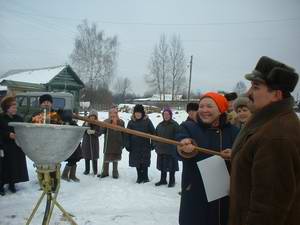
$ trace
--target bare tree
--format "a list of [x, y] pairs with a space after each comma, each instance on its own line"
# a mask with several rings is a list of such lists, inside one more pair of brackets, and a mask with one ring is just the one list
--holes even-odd
[[150, 60], [149, 66], [149, 70], [150, 74], [146, 77], [146, 81], [154, 91], [158, 92], [160, 96], [160, 100], [165, 100], [165, 94], [170, 93], [172, 94], [172, 100], [174, 100], [176, 95], [183, 92], [186, 87], [186, 79], [184, 75], [186, 70], [186, 62], [183, 47], [179, 36], [173, 35], [170, 41], [170, 44], [167, 43], [165, 35], [161, 35], [158, 45], [155, 46], [152, 54]]
[[78, 25], [78, 35], [75, 39], [75, 45], [72, 53], [70, 56], [72, 65], [81, 78], [89, 87], [93, 88], [104, 87], [108, 87], [113, 78], [116, 65], [116, 61], [118, 41], [116, 36], [110, 37], [105, 38], [104, 31], [98, 31], [95, 23], [89, 25], [86, 19], [82, 24]]
[[156, 45], [150, 59], [149, 68], [150, 74], [147, 74], [145, 77], [146, 82], [150, 87], [151, 90], [148, 92], [154, 92], [152, 93], [158, 92], [161, 101], [162, 90], [161, 83], [161, 76], [159, 64], [158, 59], [158, 48]]
[[119, 94], [122, 100], [125, 100], [126, 95], [128, 94], [131, 89], [131, 82], [129, 78], [125, 77], [118, 77], [116, 80], [115, 84], [114, 86], [117, 94]]
[[170, 42], [169, 59], [169, 65], [170, 69], [169, 69], [171, 77], [172, 83], [171, 87], [172, 89], [172, 93], [171, 91], [172, 96], [172, 100], [174, 100], [175, 96], [179, 94], [178, 93], [182, 91], [182, 90], [185, 86], [186, 80], [184, 76], [184, 74], [186, 70], [186, 62], [184, 52], [181, 41], [179, 36], [173, 35]]
[[166, 40], [166, 36], [164, 34], [160, 36], [159, 44], [155, 46], [154, 50], [150, 59], [149, 68], [150, 73], [148, 77], [146, 78], [146, 82], [153, 88], [157, 91], [160, 96], [160, 100], [165, 100], [165, 96], [167, 88], [168, 72], [169, 65], [168, 45]]

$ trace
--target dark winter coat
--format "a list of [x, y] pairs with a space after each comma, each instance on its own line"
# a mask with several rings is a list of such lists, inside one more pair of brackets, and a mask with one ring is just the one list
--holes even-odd
[[[80, 143], [72, 154], [66, 161], [70, 164], [75, 165], [82, 157], [82, 150], [81, 143]], [[73, 120], [71, 124], [68, 125], [78, 126], [76, 122], [74, 121]]]
[[101, 135], [99, 126], [91, 125], [84, 125], [90, 128], [89, 129], [95, 130], [95, 134], [88, 134], [86, 130], [83, 137], [82, 146], [82, 155], [84, 159], [93, 160], [98, 159], [99, 157], [99, 136]]
[[[101, 133], [105, 133], [104, 140], [104, 146], [103, 150], [104, 156], [104, 161], [106, 162], [117, 161], [121, 160], [122, 148], [123, 150], [124, 144], [124, 135], [122, 132], [116, 131], [111, 129], [101, 128]], [[118, 127], [119, 126], [124, 127], [124, 123], [125, 124], [123, 120], [119, 119], [117, 122]], [[111, 123], [113, 122], [109, 119], [103, 121], [107, 123]]]
[[[156, 135], [165, 138], [175, 140], [176, 138], [176, 132], [177, 134], [179, 130], [179, 126], [177, 122], [171, 119], [172, 120], [167, 121], [163, 121], [158, 124], [156, 128]], [[176, 146], [159, 142], [154, 142], [156, 154], [165, 154], [174, 156], [178, 157], [177, 156]]]
[[70, 164], [75, 165], [82, 157], [82, 150], [81, 143], [80, 143], [72, 154], [66, 161]]
[[14, 128], [8, 125], [9, 122], [23, 122], [23, 120], [20, 116], [16, 115], [10, 118], [7, 114], [3, 113], [0, 116], [0, 135], [3, 142], [4, 157], [3, 160], [3, 178], [2, 183], [14, 183], [25, 182], [29, 180], [25, 155], [21, 148], [16, 144], [15, 140], [10, 139], [9, 136], [10, 133], [14, 133]]
[[[229, 206], [228, 207], [229, 198], [225, 197], [221, 199], [210, 202], [207, 201], [206, 195], [202, 178], [197, 165], [198, 160], [199, 161], [207, 158], [211, 156], [199, 152], [195, 157], [188, 159], [182, 158], [183, 163], [182, 180], [182, 190], [179, 220], [180, 225], [227, 225]], [[238, 129], [229, 123], [221, 123], [220, 128], [212, 128], [201, 122], [195, 122], [191, 120], [187, 120], [180, 125], [180, 131], [177, 136], [178, 141], [186, 138], [190, 138], [194, 140], [199, 147], [201, 147], [217, 151], [223, 150], [227, 148], [231, 148], [234, 141], [239, 131]]]
[[0, 152], [1, 150], [0, 155], [0, 185], [2, 184], [3, 176], [3, 158], [2, 154], [4, 154], [3, 145], [2, 137], [0, 134]]
[[[178, 163], [177, 148], [175, 145], [165, 144], [160, 142], [156, 142], [154, 143], [156, 154], [157, 152], [157, 169], [161, 171], [168, 172], [178, 171], [179, 169]], [[156, 135], [165, 138], [175, 140], [176, 138], [176, 134], [179, 130], [179, 126], [177, 122], [171, 119], [172, 120], [166, 121], [161, 121], [156, 128]]]
[[[126, 150], [129, 151], [129, 166], [132, 167], [137, 167], [144, 166], [149, 167], [150, 165], [151, 151], [153, 149], [153, 145], [151, 144], [151, 140], [133, 135], [126, 135]], [[133, 115], [133, 117], [129, 122], [127, 128], [147, 133], [151, 134], [155, 134], [155, 129], [150, 119], [146, 116], [145, 115], [142, 119], [136, 120]]]
[[265, 107], [256, 113], [254, 113], [237, 138], [232, 151], [232, 160], [230, 214], [230, 225], [237, 225], [241, 224], [252, 225], [300, 225], [300, 129], [299, 120], [293, 109], [293, 100], [288, 98]]

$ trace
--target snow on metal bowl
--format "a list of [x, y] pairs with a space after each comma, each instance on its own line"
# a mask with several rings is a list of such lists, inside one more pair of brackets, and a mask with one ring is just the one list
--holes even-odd
[[79, 144], [82, 137], [86, 128], [82, 127], [65, 125], [47, 124], [38, 124], [28, 123], [14, 122], [10, 122], [9, 125], [14, 127], [16, 135], [16, 142], [22, 149], [27, 156], [37, 165], [52, 166], [65, 160], [73, 153]]

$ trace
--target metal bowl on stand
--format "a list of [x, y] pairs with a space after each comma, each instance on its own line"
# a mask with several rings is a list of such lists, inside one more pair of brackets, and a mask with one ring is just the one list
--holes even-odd
[[75, 150], [79, 144], [82, 138], [86, 128], [82, 127], [66, 125], [46, 124], [38, 124], [28, 123], [12, 122], [8, 125], [14, 127], [16, 135], [16, 142], [22, 149], [27, 156], [34, 162], [37, 172], [40, 185], [43, 190], [43, 192], [26, 224], [30, 224], [30, 223], [44, 196], [47, 195], [47, 202], [43, 221], [43, 225], [49, 224], [52, 212], [55, 204], [62, 212], [64, 216], [73, 224], [77, 223], [71, 218], [70, 214], [66, 212], [56, 200], [60, 184], [60, 163], [68, 158]]

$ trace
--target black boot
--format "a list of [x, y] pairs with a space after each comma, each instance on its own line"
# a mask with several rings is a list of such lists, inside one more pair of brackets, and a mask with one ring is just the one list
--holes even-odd
[[0, 195], [3, 196], [5, 195], [5, 191], [4, 186], [3, 184], [0, 184]]
[[174, 187], [175, 185], [175, 171], [171, 171], [173, 172], [169, 172], [169, 182], [168, 187]]
[[92, 160], [93, 171], [94, 175], [97, 175], [98, 171], [97, 167], [98, 169], [97, 162], [97, 158], [96, 160]]
[[166, 185], [167, 183], [166, 179], [167, 173], [165, 171], [161, 171], [161, 177], [159, 182], [155, 183], [155, 186]]
[[62, 179], [68, 181], [70, 181], [70, 173], [71, 167], [67, 165], [65, 165], [65, 167], [62, 173], [61, 178]]
[[80, 178], [79, 180], [76, 176], [76, 171], [77, 165], [76, 164], [72, 166], [70, 170], [70, 172], [69, 179], [73, 180], [75, 182], [80, 182]]
[[90, 172], [90, 160], [86, 159], [85, 160], [85, 170], [83, 174], [86, 175], [88, 175]]
[[118, 167], [118, 162], [113, 162], [113, 170], [112, 174], [113, 178], [118, 179], [119, 178]]
[[138, 184], [142, 183], [143, 179], [142, 175], [142, 171], [140, 167], [139, 169], [138, 167], [136, 168], [137, 172], [137, 179], [136, 183], [140, 183]]
[[8, 188], [12, 193], [16, 193], [15, 183], [14, 185], [14, 183], [10, 183], [9, 186], [9, 188]]
[[145, 183], [149, 182], [148, 171], [148, 167], [144, 166], [146, 167], [143, 167], [143, 183]]
[[102, 178], [110, 176], [109, 175], [109, 163], [108, 162], [104, 162], [103, 166], [102, 171], [99, 177]]

